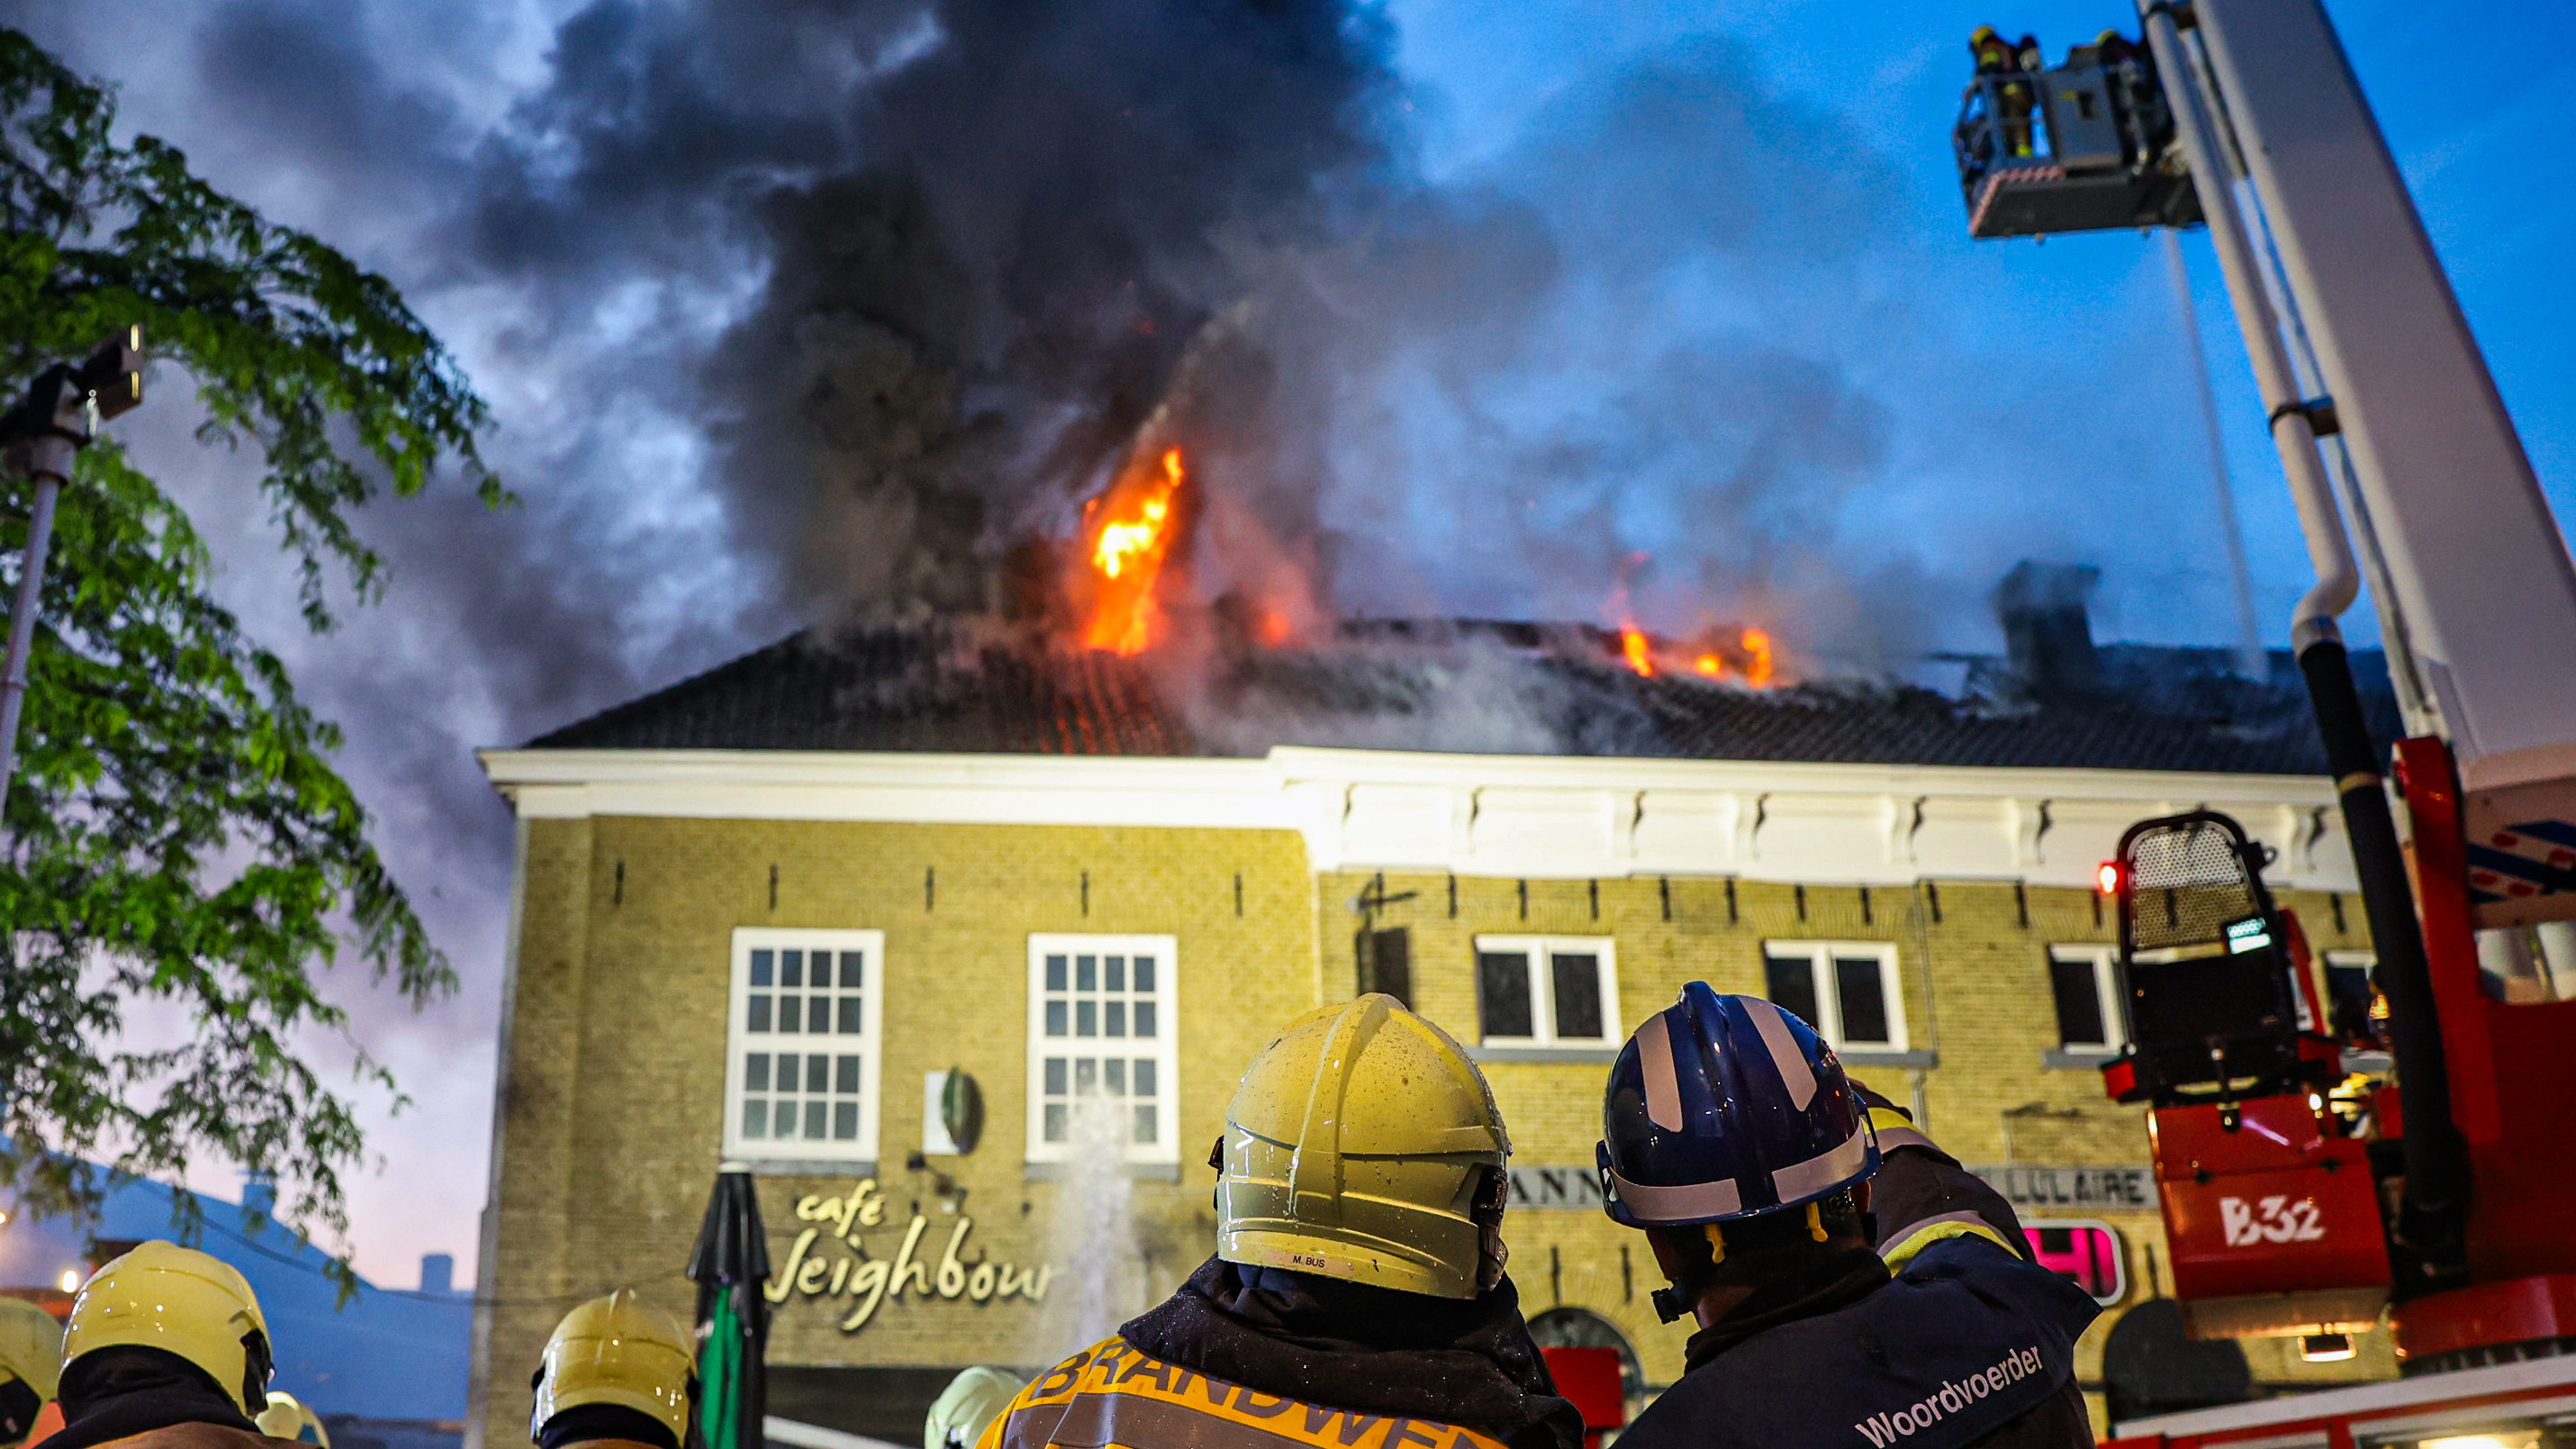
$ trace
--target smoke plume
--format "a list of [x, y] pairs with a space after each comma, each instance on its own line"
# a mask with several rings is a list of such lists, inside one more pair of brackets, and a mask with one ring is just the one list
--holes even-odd
[[[2023, 334], [1998, 340], [1921, 301], [1936, 265], [1971, 313], [2006, 291], [1962, 272], [1948, 180], [1921, 187], [1842, 117], [1784, 97], [1739, 50], [1713, 40], [1586, 55], [1521, 125], [1457, 159], [1424, 160], [1437, 99], [1407, 88], [1387, 11], [1337, 0], [144, 0], [111, 7], [0, 0], [0, 16], [121, 90], [124, 125], [173, 139], [212, 181], [389, 275], [459, 353], [500, 419], [486, 448], [524, 504], [492, 515], [448, 497], [387, 504], [364, 522], [392, 568], [387, 601], [320, 640], [299, 633], [288, 579], [230, 464], [193, 447], [184, 409], [156, 403], [130, 426], [138, 453], [179, 488], [224, 561], [223, 594], [353, 740], [343, 765], [384, 825], [378, 837], [468, 982], [455, 1008], [418, 1020], [349, 984], [358, 1032], [401, 1069], [435, 1125], [392, 1127], [392, 1175], [358, 1189], [357, 1220], [397, 1243], [461, 1250], [476, 1209], [506, 907], [510, 833], [469, 752], [524, 739], [805, 626], [1010, 613], [1140, 429], [1186, 440], [1203, 494], [1190, 570], [1208, 605], [1231, 593], [1291, 604], [1301, 627], [1344, 614], [1608, 620], [1614, 590], [1655, 630], [1761, 623], [1796, 656], [1899, 660], [1943, 623], [1932, 558], [1966, 618], [2013, 557], [2098, 553], [2041, 491], [2090, 468], [2129, 531], [2157, 531], [2166, 507], [2138, 377], [2070, 345], [2056, 392], [2029, 383]], [[1468, 646], [1386, 686], [1421, 705], [1389, 744], [1539, 749], [1558, 735], [1487, 651]], [[2125, 347], [2136, 302], [2113, 277], [2084, 335]], [[1916, 82], [1933, 159], [1949, 81]], [[1268, 725], [1240, 718], [1209, 737], [1251, 748]], [[1254, 703], [1301, 730], [1297, 704]], [[2031, 421], [2082, 413], [2081, 433]]]
[[[752, 207], [770, 271], [758, 306], [727, 335], [707, 366], [710, 405], [743, 534], [791, 564], [799, 594], [818, 612], [893, 619], [999, 608], [997, 565], [1012, 541], [1065, 533], [1076, 498], [1097, 486], [1157, 408], [1181, 408], [1205, 477], [1270, 480], [1259, 424], [1268, 378], [1229, 312], [1254, 294], [1253, 260], [1327, 243], [1352, 210], [1368, 211], [1389, 161], [1374, 113], [1392, 83], [1376, 27], [1334, 0], [1186, 5], [1160, 0], [970, 0], [918, 12], [915, 58], [854, 92], [851, 164], [768, 190]], [[1254, 480], [1225, 495], [1259, 504], [1278, 491]], [[1185, 373], [1195, 396], [1174, 396]]]

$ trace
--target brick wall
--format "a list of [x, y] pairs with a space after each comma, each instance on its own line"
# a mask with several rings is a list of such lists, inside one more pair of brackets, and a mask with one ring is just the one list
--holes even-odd
[[[1293, 832], [604, 818], [530, 821], [484, 1293], [492, 1296], [481, 1421], [487, 1446], [522, 1442], [527, 1372], [553, 1323], [572, 1303], [629, 1283], [683, 1317], [692, 1301], [680, 1274], [719, 1156], [730, 934], [738, 926], [880, 929], [886, 938], [878, 1173], [885, 1220], [856, 1234], [869, 1256], [893, 1257], [915, 1210], [928, 1221], [918, 1253], [933, 1268], [961, 1214], [946, 1211], [935, 1174], [904, 1167], [920, 1143], [922, 1074], [962, 1066], [983, 1085], [988, 1121], [977, 1153], [930, 1163], [965, 1192], [966, 1253], [1029, 1266], [1062, 1254], [1058, 1184], [1024, 1168], [1026, 937], [1031, 932], [1167, 933], [1178, 937], [1179, 1173], [1133, 1189], [1145, 1280], [1119, 1287], [1139, 1305], [1161, 1296], [1208, 1252], [1212, 1232], [1204, 1153], [1242, 1066], [1296, 1014], [1355, 991], [1354, 900], [1379, 885], [1371, 873], [1311, 873]], [[1764, 940], [1835, 939], [1894, 942], [1912, 1045], [1938, 1066], [1853, 1062], [1856, 1076], [1922, 1113], [1935, 1137], [1967, 1162], [2144, 1164], [2139, 1114], [2104, 1101], [2094, 1072], [2043, 1067], [2056, 1030], [2045, 964], [2049, 944], [2110, 940], [2089, 892], [1980, 880], [1893, 889], [1651, 877], [1584, 882], [1387, 874], [1376, 924], [1409, 930], [1415, 1004], [1467, 1043], [1478, 1039], [1472, 940], [1478, 933], [1607, 936], [1617, 941], [1618, 1019], [1631, 1024], [1700, 978], [1725, 991], [1760, 992]], [[891, 1299], [855, 1334], [840, 1330], [851, 1299], [794, 1295], [779, 1308], [771, 1359], [783, 1364], [953, 1365], [997, 1359], [1031, 1365], [1062, 1349], [1061, 1302]], [[1506, 1225], [1525, 1310], [1580, 1306], [1611, 1320], [1639, 1350], [1650, 1383], [1676, 1378], [1688, 1325], [1656, 1324], [1646, 1295], [1660, 1283], [1642, 1239], [1592, 1211], [1523, 1211]], [[1589, 1167], [1606, 1061], [1488, 1063], [1520, 1165]], [[850, 1191], [855, 1174], [761, 1179], [774, 1260], [784, 1267], [796, 1243], [799, 1198]], [[2278, 1383], [2392, 1373], [2384, 1342], [2368, 1341], [2357, 1363], [2306, 1369], [2278, 1344], [2250, 1346], [2258, 1378]], [[2356, 902], [2290, 896], [2320, 949], [2367, 947]], [[2153, 1214], [2103, 1214], [2129, 1241], [2136, 1293], [2158, 1281], [2161, 1235]], [[2095, 1379], [2109, 1315], [2087, 1337], [2080, 1371]]]
[[[1051, 1236], [1058, 1182], [1030, 1179], [1024, 1166], [1026, 938], [1030, 932], [1172, 933], [1178, 937], [1179, 1180], [1137, 1182], [1134, 1201], [1148, 1282], [1124, 1287], [1141, 1304], [1161, 1297], [1207, 1254], [1213, 1231], [1205, 1157], [1240, 1069], [1280, 1026], [1317, 1002], [1314, 884], [1294, 833], [614, 819], [530, 822], [510, 1050], [502, 1088], [485, 1401], [480, 1416], [486, 1445], [524, 1443], [529, 1372], [555, 1319], [580, 1300], [629, 1283], [685, 1320], [694, 1302], [681, 1273], [719, 1160], [731, 930], [738, 926], [876, 929], [887, 936], [878, 1174], [886, 1221], [856, 1234], [872, 1256], [894, 1257], [916, 1204], [929, 1222], [920, 1252], [933, 1269], [958, 1217], [944, 1210], [933, 1175], [903, 1166], [921, 1144], [923, 1073], [962, 1066], [982, 1085], [988, 1120], [976, 1153], [931, 1161], [963, 1189], [973, 1225], [965, 1252], [1030, 1266], [1062, 1252]], [[895, 1365], [1036, 1362], [1056, 1352], [1044, 1304], [889, 1298], [860, 1332], [840, 1332], [851, 1299], [794, 1295], [776, 1311], [772, 1362]], [[856, 1174], [760, 1178], [773, 1262], [786, 1265], [799, 1229], [798, 1198], [848, 1192]]]

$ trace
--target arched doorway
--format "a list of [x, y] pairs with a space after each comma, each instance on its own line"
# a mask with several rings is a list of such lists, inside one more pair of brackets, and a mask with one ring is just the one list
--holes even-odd
[[1578, 1307], [1557, 1307], [1530, 1318], [1527, 1323], [1533, 1340], [1541, 1349], [1553, 1347], [1612, 1348], [1620, 1353], [1622, 1368], [1622, 1387], [1632, 1411], [1646, 1393], [1641, 1363], [1632, 1345], [1614, 1324], [1600, 1315]]
[[2104, 1347], [2103, 1368], [2109, 1413], [2114, 1422], [2160, 1414], [2246, 1401], [2254, 1396], [2250, 1368], [2242, 1347], [2233, 1340], [2195, 1340], [2189, 1337], [2178, 1302], [2161, 1297], [2135, 1305], [2113, 1326]]

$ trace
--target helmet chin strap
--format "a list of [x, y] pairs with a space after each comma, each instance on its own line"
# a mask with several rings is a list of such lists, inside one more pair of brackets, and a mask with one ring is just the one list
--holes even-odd
[[1698, 1294], [1694, 1292], [1687, 1293], [1679, 1287], [1667, 1287], [1654, 1290], [1649, 1297], [1662, 1323], [1671, 1323], [1689, 1314]]
[[[1679, 1274], [1667, 1274], [1672, 1286], [1651, 1291], [1650, 1298], [1662, 1322], [1671, 1323], [1692, 1312], [1699, 1297], [1710, 1285], [1708, 1273], [1726, 1259], [1728, 1249], [1721, 1223], [1699, 1224], [1711, 1251], [1706, 1261], [1682, 1261]], [[1822, 1218], [1822, 1200], [1804, 1205], [1804, 1220], [1810, 1240], [1821, 1244], [1830, 1240], [1830, 1233]], [[1877, 1220], [1874, 1211], [1865, 1208], [1859, 1213], [1861, 1234], [1866, 1242], [1877, 1242]]]
[[1652, 1291], [1650, 1299], [1662, 1322], [1670, 1323], [1692, 1313], [1698, 1299], [1708, 1286], [1704, 1270], [1711, 1269], [1724, 1260], [1727, 1250], [1722, 1226], [1716, 1222], [1700, 1225], [1711, 1252], [1705, 1262], [1683, 1260], [1678, 1274], [1667, 1275], [1671, 1286]]
[[1479, 1230], [1479, 1257], [1476, 1287], [1479, 1294], [1492, 1291], [1502, 1281], [1508, 1257], [1508, 1249], [1501, 1232], [1501, 1223], [1508, 1197], [1508, 1178], [1501, 1168], [1487, 1167], [1471, 1214]]

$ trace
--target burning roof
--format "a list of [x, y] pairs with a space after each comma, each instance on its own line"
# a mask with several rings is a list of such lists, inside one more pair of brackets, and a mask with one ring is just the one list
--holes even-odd
[[[1634, 669], [1624, 633], [1585, 626], [1458, 620], [1347, 621], [1316, 646], [1236, 649], [1187, 697], [1166, 688], [1152, 656], [1037, 644], [1000, 632], [952, 625], [829, 636], [802, 632], [675, 685], [536, 738], [531, 748], [785, 750], [1251, 757], [1283, 744], [1639, 757], [2304, 774], [2325, 772], [2293, 665], [2276, 653], [2268, 680], [2236, 678], [2225, 650], [2099, 645], [2093, 685], [2079, 693], [2031, 692], [2012, 659], [1952, 655], [1965, 680], [1949, 693], [1907, 684], [1823, 680], [1757, 691], [1679, 671]], [[2377, 655], [2356, 656], [2380, 734], [2394, 735], [2397, 712]], [[1464, 710], [1512, 716], [1510, 731], [1461, 727]]]

